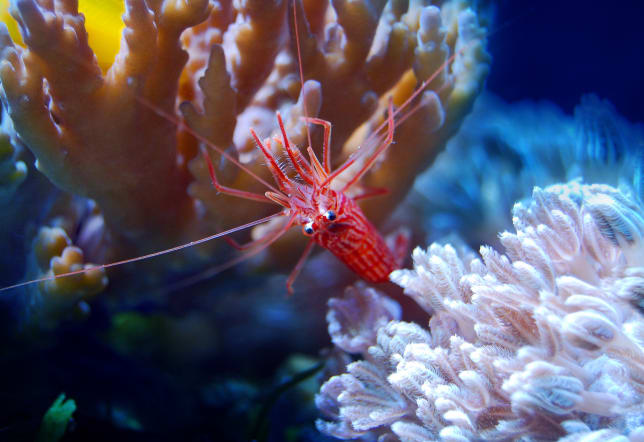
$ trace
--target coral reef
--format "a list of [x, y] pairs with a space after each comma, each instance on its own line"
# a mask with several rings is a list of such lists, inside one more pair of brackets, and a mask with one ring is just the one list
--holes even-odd
[[[124, 45], [108, 75], [103, 76], [88, 43], [82, 17], [77, 11], [73, 2], [52, 3], [42, 6], [34, 1], [17, 1], [11, 5], [11, 14], [18, 21], [28, 50], [14, 46], [5, 30], [2, 39], [2, 61], [0, 72], [6, 106], [19, 136], [37, 158], [37, 168], [59, 187], [72, 193], [95, 199], [116, 231], [129, 238], [159, 238], [180, 228], [191, 205], [177, 165], [174, 135], [175, 129], [171, 123], [141, 107], [137, 99], [142, 98], [169, 112], [173, 110], [181, 64], [177, 63], [185, 56], [177, 40], [184, 29], [205, 19], [208, 13], [207, 2], [201, 1], [178, 5], [171, 2], [160, 9], [155, 23], [153, 13], [141, 2], [131, 2], [125, 17]], [[158, 222], [149, 222], [151, 212]]]
[[[35, 154], [37, 167], [60, 189], [96, 201], [117, 250], [146, 251], [167, 247], [225, 227], [262, 217], [269, 209], [261, 205], [216, 194], [212, 189], [202, 159], [196, 155], [198, 144], [207, 140], [240, 160], [261, 177], [269, 175], [257, 156], [248, 131], [252, 125], [264, 137], [277, 129], [273, 112], [281, 110], [292, 140], [303, 145], [307, 130], [298, 117], [305, 114], [331, 120], [333, 127], [333, 161], [338, 163], [354, 151], [382, 118], [386, 96], [393, 95], [397, 106], [410, 96], [417, 84], [448, 62], [396, 131], [397, 148], [406, 151], [405, 156], [393, 153], [365, 180], [367, 186], [387, 186], [392, 193], [378, 204], [366, 207], [368, 214], [377, 220], [384, 218], [412, 185], [413, 177], [428, 165], [468, 112], [487, 74], [489, 58], [485, 51], [484, 20], [463, 0], [450, 0], [431, 7], [427, 2], [326, 2], [296, 1], [298, 33], [301, 43], [305, 86], [300, 86], [293, 41], [296, 31], [289, 2], [285, 0], [239, 2], [195, 0], [185, 2], [126, 0], [121, 47], [112, 65], [103, 73], [91, 48], [83, 18], [74, 1], [46, 2], [15, 0], [9, 10], [19, 26], [26, 48], [13, 43], [6, 29], [0, 38], [2, 99], [19, 138]], [[231, 162], [221, 157], [219, 175], [227, 185], [252, 191], [262, 188]], [[315, 147], [320, 134], [313, 130]]]
[[472, 111], [457, 134], [449, 142], [430, 169], [420, 175], [416, 181], [407, 203], [419, 210], [430, 243], [455, 232], [473, 247], [483, 242], [498, 245], [496, 233], [512, 227], [507, 215], [514, 202], [529, 197], [533, 187], [549, 185], [580, 178], [586, 182], [631, 186], [640, 198], [644, 198], [644, 126], [626, 121], [609, 102], [592, 95], [583, 96], [573, 115], [568, 115], [551, 102], [532, 102], [506, 103], [487, 91], [476, 102]]
[[[607, 102], [587, 96], [573, 117], [543, 103], [507, 104], [476, 98], [488, 71], [486, 5], [496, 2], [465, 0], [4, 0], [14, 14], [0, 40], [0, 95], [6, 115], [0, 149], [0, 287], [55, 273], [128, 258], [199, 238], [273, 213], [277, 209], [216, 193], [199, 149], [210, 143], [226, 151], [230, 159], [210, 149], [218, 176], [225, 185], [254, 192], [267, 190], [233, 163], [236, 159], [262, 178], [269, 176], [248, 129], [253, 127], [262, 138], [276, 136], [276, 111], [282, 113], [291, 141], [321, 151], [322, 128], [310, 125], [310, 138], [300, 116], [317, 116], [333, 123], [332, 167], [352, 156], [359, 161], [378, 144], [390, 95], [398, 111], [422, 81], [436, 73], [425, 92], [395, 115], [395, 143], [362, 181], [359, 191], [387, 187], [390, 194], [363, 203], [365, 212], [384, 234], [403, 226], [433, 239], [455, 229], [472, 245], [487, 241], [499, 250], [496, 233], [511, 225], [507, 214], [513, 202], [526, 197], [532, 188], [583, 176], [585, 181], [630, 185], [643, 151], [640, 130], [622, 121]], [[505, 235], [507, 259], [486, 247], [479, 256], [458, 247], [438, 246], [416, 253], [416, 270], [400, 272], [409, 296], [393, 283], [379, 286], [400, 305], [374, 289], [358, 284], [329, 303], [328, 322], [334, 349], [323, 356], [326, 385], [317, 403], [328, 415], [318, 425], [328, 433], [368, 439], [442, 439], [525, 438], [636, 439], [641, 433], [641, 364], [631, 356], [641, 354], [641, 208], [612, 189], [571, 184], [559, 208], [554, 188], [535, 194], [541, 202], [517, 208], [517, 238]], [[0, 440], [35, 440], [43, 413], [62, 391], [79, 405], [63, 436], [76, 440], [330, 440], [315, 429], [315, 370], [322, 368], [318, 350], [330, 341], [324, 322], [327, 296], [336, 296], [355, 276], [328, 252], [311, 256], [298, 281], [296, 297], [285, 298], [283, 269], [302, 253], [301, 233], [293, 230], [265, 254], [201, 283], [209, 267], [237, 261], [223, 240], [160, 258], [1, 292], [0, 303], [4, 408], [0, 408]], [[267, 225], [234, 235], [236, 242], [257, 238], [280, 226]], [[436, 167], [412, 185], [419, 200], [401, 202], [419, 173], [431, 163]], [[302, 83], [294, 44], [296, 35], [302, 44]], [[594, 51], [594, 64], [624, 73], [611, 59], [599, 64]], [[545, 356], [546, 331], [559, 346]], [[567, 241], [569, 230], [579, 234], [577, 253]], [[558, 79], [566, 76], [565, 67], [550, 63]], [[454, 139], [443, 157], [437, 157], [448, 139]], [[389, 217], [397, 206], [404, 220]], [[616, 83], [604, 75], [597, 84]], [[475, 99], [473, 119], [465, 120]]]
[[583, 185], [576, 181], [534, 190], [530, 203], [516, 203], [512, 216], [516, 233], [503, 232], [500, 237], [506, 254], [482, 246], [479, 258], [472, 252], [438, 244], [413, 251], [414, 270], [396, 270], [390, 277], [430, 315], [429, 330], [415, 323], [401, 321], [392, 300], [369, 289], [350, 289], [343, 300], [330, 301], [329, 330], [335, 344], [347, 352], [361, 354], [363, 359], [347, 364], [345, 373], [330, 378], [322, 387], [316, 403], [330, 421], [318, 420], [319, 430], [336, 437], [387, 440], [395, 436], [405, 441], [533, 438], [539, 440], [601, 440], [626, 435], [631, 441], [644, 438], [644, 413], [641, 406], [644, 395], [644, 297], [644, 210], [638, 197], [606, 185]]

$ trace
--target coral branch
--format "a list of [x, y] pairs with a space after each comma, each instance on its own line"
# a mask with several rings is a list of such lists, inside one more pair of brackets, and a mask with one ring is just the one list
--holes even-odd
[[[389, 188], [389, 193], [373, 205], [373, 199], [364, 203], [367, 216], [380, 223], [406, 195], [416, 174], [426, 167], [456, 129], [484, 81], [489, 60], [484, 50], [485, 32], [466, 1], [450, 0], [433, 7], [424, 2], [273, 0], [228, 1], [190, 0], [126, 0], [120, 51], [104, 76], [90, 47], [84, 20], [74, 0], [47, 1], [15, 0], [11, 10], [20, 27], [26, 47], [15, 46], [6, 31], [0, 31], [0, 77], [3, 102], [14, 124], [14, 136], [36, 155], [38, 168], [54, 185], [70, 193], [96, 201], [117, 246], [126, 245], [142, 253], [213, 234], [213, 230], [242, 224], [269, 214], [252, 201], [237, 201], [212, 189], [204, 160], [197, 154], [201, 141], [214, 144], [261, 178], [256, 181], [231, 161], [214, 154], [215, 172], [222, 185], [257, 194], [266, 190], [259, 180], [271, 177], [248, 129], [253, 128], [261, 138], [280, 135], [274, 112], [281, 112], [289, 141], [304, 151], [309, 143], [319, 158], [322, 153], [322, 128], [307, 126], [300, 117], [317, 117], [331, 122], [333, 129], [330, 162], [333, 168], [359, 149], [367, 154], [382, 142], [373, 131], [381, 124], [390, 94], [400, 106], [423, 80], [443, 66], [425, 92], [398, 116], [390, 158], [380, 158], [361, 184], [353, 187], [358, 196], [367, 188]], [[299, 256], [300, 242], [287, 235], [276, 262], [287, 263]], [[300, 84], [295, 37], [301, 42], [304, 84]], [[273, 224], [253, 230], [255, 239], [279, 226]], [[272, 143], [273, 155], [281, 157], [280, 143]]]
[[141, 0], [128, 2], [126, 43], [105, 82], [88, 46], [82, 18], [77, 12], [72, 1], [39, 4], [30, 0], [18, 1], [13, 11], [26, 37], [27, 49], [14, 47], [7, 38], [3, 38], [1, 75], [8, 111], [21, 138], [38, 158], [38, 168], [59, 186], [71, 192], [96, 199], [110, 225], [143, 249], [172, 239], [191, 216], [190, 202], [185, 192], [185, 180], [177, 166], [172, 124], [141, 106], [137, 99], [138, 93], [165, 109], [173, 109], [178, 75], [188, 55], [179, 47], [179, 34], [182, 29], [203, 20], [208, 11], [205, 1], [166, 3], [155, 17]]

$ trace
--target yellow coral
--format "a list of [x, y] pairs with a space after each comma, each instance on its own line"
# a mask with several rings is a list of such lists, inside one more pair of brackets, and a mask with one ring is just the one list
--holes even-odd
[[[94, 265], [85, 263], [82, 250], [74, 246], [66, 232], [61, 227], [41, 227], [34, 242], [34, 253], [39, 267], [45, 271], [45, 276], [52, 276], [92, 267]], [[80, 274], [65, 278], [49, 280], [41, 283], [41, 290], [48, 295], [57, 296], [72, 296], [74, 301], [81, 297], [93, 295], [100, 292], [106, 287], [108, 282], [104, 269], [94, 269]]]
[[[121, 17], [124, 11], [124, 3], [120, 0], [79, 0], [79, 10], [84, 16], [90, 46], [96, 55], [99, 64], [104, 71], [110, 67], [119, 48], [120, 36], [124, 26]], [[9, 0], [0, 0], [0, 20], [6, 24], [13, 42], [24, 45], [17, 22], [12, 18], [9, 12]]]
[[[103, 269], [93, 269], [80, 274], [65, 278], [51, 280], [43, 282], [45, 291], [53, 295], [62, 295], [70, 293], [80, 294], [83, 296], [96, 294], [104, 289], [108, 283]], [[93, 265], [84, 263], [83, 254], [82, 250], [77, 247], [70, 246], [65, 248], [60, 257], [53, 257], [51, 260], [51, 271], [49, 274], [56, 275], [94, 267]]]
[[0, 20], [5, 23], [7, 27], [11, 37], [13, 41], [17, 43], [22, 44], [22, 38], [18, 29], [18, 24], [14, 21], [9, 12], [9, 0], [0, 0]]
[[125, 12], [124, 2], [121, 0], [79, 0], [79, 10], [85, 15], [85, 24], [88, 34], [89, 45], [96, 55], [100, 67], [105, 71], [111, 66], [119, 48], [121, 34], [123, 30], [124, 26], [121, 16]]
[[48, 268], [50, 261], [53, 257], [62, 255], [62, 254], [66, 247], [71, 246], [71, 241], [66, 232], [61, 227], [50, 227], [44, 226], [40, 228], [33, 245], [34, 253], [38, 266], [42, 269]]

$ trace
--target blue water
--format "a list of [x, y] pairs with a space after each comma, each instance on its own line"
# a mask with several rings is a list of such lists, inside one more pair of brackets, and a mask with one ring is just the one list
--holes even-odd
[[644, 15], [644, 2], [636, 0], [627, 0], [615, 2], [573, 1], [523, 1], [501, 0], [494, 3], [498, 5], [495, 24], [497, 31], [490, 37], [489, 46], [494, 58], [493, 65], [488, 81], [488, 89], [508, 101], [529, 99], [553, 101], [570, 114], [582, 95], [591, 92], [612, 102], [623, 116], [632, 121], [642, 121], [644, 117], [644, 89], [641, 82], [644, 77], [644, 27], [641, 22]]

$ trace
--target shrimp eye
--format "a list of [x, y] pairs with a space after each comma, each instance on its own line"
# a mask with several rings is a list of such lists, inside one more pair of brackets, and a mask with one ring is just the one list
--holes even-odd
[[326, 219], [330, 221], [334, 221], [337, 217], [335, 212], [331, 210], [328, 210], [324, 215]]
[[306, 235], [311, 235], [314, 233], [313, 224], [312, 222], [308, 222], [308, 223], [304, 225], [303, 230]]

